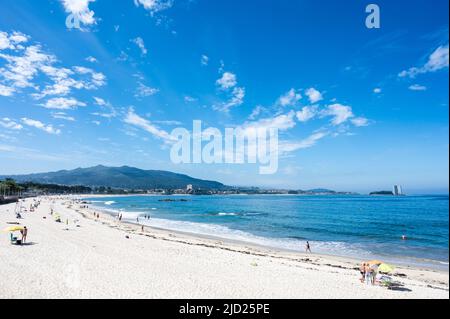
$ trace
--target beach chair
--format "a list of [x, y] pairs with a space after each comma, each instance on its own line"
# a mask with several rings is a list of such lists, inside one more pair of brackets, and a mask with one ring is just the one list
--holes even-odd
[[18, 238], [13, 235], [13, 233], [10, 233], [10, 242], [12, 245], [16, 245], [17, 243]]

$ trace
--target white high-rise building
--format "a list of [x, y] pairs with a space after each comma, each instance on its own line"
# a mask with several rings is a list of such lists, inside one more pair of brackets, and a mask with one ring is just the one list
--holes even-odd
[[403, 195], [402, 188], [400, 185], [394, 185], [393, 189], [393, 193], [395, 196], [399, 196]]

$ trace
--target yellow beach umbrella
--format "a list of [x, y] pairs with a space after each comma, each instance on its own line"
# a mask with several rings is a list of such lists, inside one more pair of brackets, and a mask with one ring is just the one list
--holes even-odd
[[385, 263], [382, 263], [378, 268], [378, 272], [383, 273], [387, 273], [385, 274], [389, 273], [394, 272], [392, 271], [396, 268], [392, 266]]
[[3, 231], [6, 232], [14, 232], [24, 230], [24, 227], [22, 226], [11, 226], [9, 227], [4, 229]]

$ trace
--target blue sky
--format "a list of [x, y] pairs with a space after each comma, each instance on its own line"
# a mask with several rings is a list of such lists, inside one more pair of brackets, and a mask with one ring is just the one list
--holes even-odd
[[[39, 172], [97, 165], [128, 165], [148, 169], [163, 169], [189, 174], [196, 177], [218, 180], [230, 185], [251, 185], [272, 187], [307, 188], [321, 187], [364, 192], [391, 188], [393, 184], [400, 184], [410, 193], [448, 193], [448, 162], [449, 158], [448, 95], [448, 1], [373, 1], [381, 8], [381, 29], [368, 29], [365, 25], [367, 1], [282, 1], [132, 0], [112, 1], [100, 0], [56, 0], [50, 1], [0, 0], [0, 174]], [[192, 120], [202, 119], [204, 125], [220, 128], [270, 124], [280, 129], [280, 142], [287, 150], [281, 155], [278, 174], [260, 176], [257, 165], [238, 165], [174, 164], [170, 161], [167, 135], [176, 127], [192, 128]], [[80, 18], [80, 30], [66, 27], [66, 17], [75, 12]]]

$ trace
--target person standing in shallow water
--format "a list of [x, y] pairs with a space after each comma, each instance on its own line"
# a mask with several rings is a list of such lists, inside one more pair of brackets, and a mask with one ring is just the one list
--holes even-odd
[[312, 253], [311, 248], [309, 241], [307, 241], [306, 244], [306, 253]]

